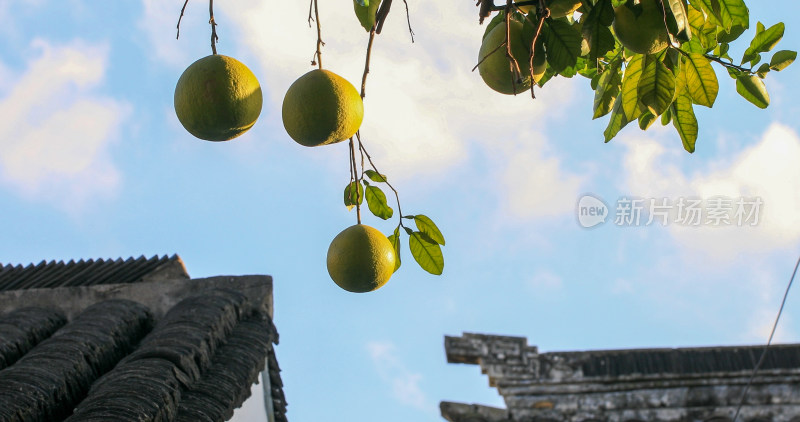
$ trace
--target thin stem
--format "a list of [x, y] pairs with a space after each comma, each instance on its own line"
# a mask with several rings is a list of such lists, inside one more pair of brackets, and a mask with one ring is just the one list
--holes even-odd
[[410, 19], [409, 9], [408, 5], [407, 0], [403, 0], [403, 1], [405, 5], [405, 9], [407, 17], [407, 22], [409, 31], [411, 38], [412, 43], [414, 43], [414, 35], [415, 35], [411, 26]]
[[[374, 171], [380, 175], [384, 175], [377, 168], [374, 163], [370, 155], [365, 148], [360, 138], [360, 133], [356, 131], [356, 137], [358, 140], [359, 148], [366, 157], [371, 166]], [[395, 196], [400, 220], [399, 226], [405, 227], [402, 223], [403, 216], [400, 204], [398, 191], [388, 182], [384, 176], [384, 182], [393, 192]]]
[[[726, 62], [719, 57], [707, 53], [702, 56], [721, 65], [727, 68], [732, 68], [737, 70], [744, 73], [753, 74], [754, 72], [753, 68], [746, 68], [742, 66], [736, 65], [730, 62]], [[689, 58], [689, 53], [679, 48], [671, 47], [676, 50], [681, 54]]]
[[181, 7], [181, 12], [178, 20], [177, 27], [177, 32], [176, 39], [179, 39], [180, 31], [180, 27], [181, 21], [184, 15], [185, 10], [187, 6], [189, 0], [185, 0], [185, 1], [182, 8]]
[[369, 73], [370, 69], [369, 67], [370, 63], [372, 47], [376, 32], [376, 25], [373, 26], [370, 32], [367, 50], [364, 70], [362, 78], [361, 91], [361, 98], [364, 99], [366, 94], [365, 89], [367, 77]]
[[[322, 55], [321, 48], [324, 44], [321, 37], [321, 25], [319, 17], [318, 6], [318, 0], [313, 0], [315, 17], [317, 29], [318, 38], [317, 39], [317, 46], [316, 55], [318, 63], [318, 68], [321, 69], [323, 68], [322, 61]], [[359, 222], [360, 224], [360, 217]]]
[[[546, 6], [543, 0], [539, 0], [539, 18], [536, 32], [532, 41], [530, 49], [531, 52], [529, 58], [529, 67], [531, 82], [531, 97], [535, 99], [535, 87], [537, 84], [534, 75], [534, 59], [536, 52], [536, 46], [543, 27], [544, 21], [550, 14], [550, 10]], [[527, 15], [525, 17], [533, 26], [533, 23]], [[539, 54], [542, 54], [541, 50]]]
[[209, 22], [211, 26], [212, 30], [211, 35], [211, 44], [212, 52], [215, 56], [217, 54], [216, 43], [219, 39], [216, 32], [216, 28], [217, 24], [216, 24], [213, 12], [213, 0], [209, 0], [209, 11], [210, 17]]
[[516, 85], [520, 78], [521, 71], [517, 61], [512, 54], [510, 38], [510, 19], [513, 0], [507, 0], [505, 11], [504, 21], [506, 30], [505, 36], [506, 52], [506, 56], [509, 61], [510, 76], [511, 80], [512, 90], [516, 95]]
[[351, 176], [351, 195], [352, 193], [352, 189], [355, 189], [355, 202], [357, 213], [357, 223], [361, 225], [361, 216], [360, 205], [361, 199], [359, 194], [360, 178], [356, 176], [357, 174], [354, 144], [352, 136], [349, 141], [349, 161]]

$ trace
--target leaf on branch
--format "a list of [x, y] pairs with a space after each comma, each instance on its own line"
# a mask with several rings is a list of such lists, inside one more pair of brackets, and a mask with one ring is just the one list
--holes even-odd
[[600, 76], [595, 94], [593, 108], [593, 120], [610, 113], [621, 88], [622, 74], [619, 61], [613, 61]]
[[357, 182], [350, 182], [346, 187], [344, 191], [344, 205], [350, 210], [355, 206], [363, 203], [364, 195], [363, 188], [361, 184]]
[[395, 272], [399, 269], [401, 265], [401, 261], [400, 252], [401, 246], [399, 232], [399, 226], [395, 228], [394, 233], [390, 236], [388, 238], [393, 247], [395, 254], [395, 266], [394, 270]]
[[581, 54], [582, 35], [567, 22], [558, 20], [549, 20], [543, 27], [542, 33], [546, 49], [547, 61], [550, 66], [555, 72], [559, 73], [569, 67], [575, 66], [578, 58]]
[[380, 188], [373, 186], [367, 186], [365, 194], [370, 211], [376, 216], [384, 220], [391, 218], [393, 214], [393, 210], [387, 203], [385, 195]]
[[589, 48], [589, 59], [596, 60], [615, 48], [615, 38], [609, 27], [613, 21], [614, 15], [614, 11], [610, 0], [600, 0], [590, 11], [582, 22], [582, 35], [586, 42]]
[[382, 174], [377, 173], [376, 171], [370, 170], [369, 169], [365, 171], [366, 176], [371, 180], [375, 182], [386, 182], [387, 180], [386, 176]]
[[745, 52], [742, 59], [742, 63], [751, 62], [758, 57], [760, 53], [771, 51], [783, 37], [785, 29], [784, 22], [780, 22], [761, 32], [757, 33], [751, 42], [750, 47]]
[[780, 71], [792, 64], [795, 60], [797, 56], [797, 52], [789, 50], [782, 50], [776, 52], [772, 57], [770, 63], [770, 70]]
[[614, 105], [608, 125], [604, 132], [604, 142], [608, 143], [612, 139], [629, 123], [622, 108], [623, 103], [622, 98], [618, 98]]
[[695, 146], [698, 134], [698, 123], [692, 105], [692, 101], [690, 97], [686, 95], [680, 95], [670, 107], [673, 125], [678, 133], [682, 141], [685, 150], [690, 153], [695, 152]]
[[758, 107], [763, 109], [767, 108], [770, 102], [770, 99], [764, 83], [757, 75], [746, 75], [737, 76], [736, 83], [737, 92], [744, 98]]
[[668, 8], [672, 13], [667, 15], [669, 27], [674, 25], [674, 28], [670, 28], [671, 32], [675, 34], [680, 39], [685, 42], [691, 40], [692, 36], [692, 32], [688, 17], [688, 12], [684, 4], [683, 0], [664, 0], [664, 6]]
[[674, 74], [656, 56], [649, 55], [645, 56], [642, 73], [638, 85], [638, 95], [642, 104], [648, 110], [653, 114], [657, 116], [661, 115], [669, 106], [673, 100], [676, 88], [676, 82]]
[[706, 19], [704, 13], [698, 10], [692, 5], [688, 10], [688, 22], [693, 35], [692, 40], [687, 44], [683, 44], [690, 48], [690, 51], [704, 53], [709, 51], [717, 45], [716, 30], [716, 25]]
[[445, 246], [445, 241], [444, 236], [432, 220], [428, 217], [424, 215], [414, 215], [414, 220], [419, 231], [425, 234], [432, 240], [440, 245]]
[[644, 56], [639, 54], [633, 56], [627, 65], [624, 74], [622, 84], [622, 108], [628, 120], [632, 120], [637, 119], [641, 112], [639, 103], [638, 86], [641, 75]]
[[411, 232], [409, 239], [409, 246], [413, 257], [423, 270], [435, 275], [441, 275], [444, 267], [444, 261], [440, 246], [429, 238], [428, 236], [420, 232]]
[[640, 129], [644, 131], [648, 129], [658, 118], [648, 111], [640, 116], [638, 120], [639, 125]]
[[684, 58], [684, 65], [682, 69], [684, 78], [688, 92], [692, 100], [696, 104], [712, 108], [715, 101], [719, 90], [719, 83], [714, 70], [711, 65], [710, 60], [701, 54], [693, 53], [688, 53]]

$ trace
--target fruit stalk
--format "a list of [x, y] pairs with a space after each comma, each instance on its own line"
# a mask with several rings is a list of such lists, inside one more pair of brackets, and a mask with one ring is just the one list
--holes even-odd
[[218, 37], [216, 31], [216, 27], [217, 25], [215, 21], [213, 10], [213, 0], [209, 0], [209, 11], [210, 17], [209, 21], [212, 30], [211, 35], [211, 44], [212, 52], [215, 56], [217, 54], [216, 45], [217, 40], [218, 42]]

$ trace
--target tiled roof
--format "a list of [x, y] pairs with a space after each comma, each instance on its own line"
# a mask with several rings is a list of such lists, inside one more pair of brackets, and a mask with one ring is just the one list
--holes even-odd
[[109, 260], [99, 259], [60, 261], [42, 261], [38, 264], [20, 265], [7, 265], [0, 266], [0, 291], [23, 289], [97, 285], [102, 284], [123, 284], [144, 281], [158, 277], [171, 279], [180, 278], [189, 278], [182, 261], [178, 255], [147, 258], [143, 256], [136, 258]]
[[277, 344], [277, 331], [272, 323], [271, 278], [263, 275], [186, 280], [182, 279], [140, 283], [71, 287], [0, 292], [0, 422], [49, 421], [193, 421], [226, 421], [250, 394], [250, 388], [267, 363], [272, 407], [276, 422], [286, 422], [286, 404], [273, 344]]

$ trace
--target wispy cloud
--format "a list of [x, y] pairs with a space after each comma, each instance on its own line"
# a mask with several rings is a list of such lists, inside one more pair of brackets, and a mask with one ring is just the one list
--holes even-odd
[[38, 53], [29, 63], [24, 73], [16, 76], [15, 84], [0, 100], [0, 146], [4, 151], [0, 158], [0, 181], [28, 198], [49, 200], [67, 208], [78, 207], [91, 197], [113, 193], [119, 182], [119, 175], [108, 154], [108, 145], [115, 137], [128, 112], [128, 105], [111, 98], [94, 94], [94, 89], [102, 84], [106, 72], [108, 47], [76, 41], [67, 45], [56, 46], [42, 40], [32, 42], [32, 49]]
[[689, 255], [700, 254], [702, 259], [711, 258], [732, 262], [739, 260], [746, 253], [767, 253], [796, 246], [800, 239], [800, 180], [800, 138], [796, 132], [786, 126], [777, 123], [770, 126], [756, 144], [732, 156], [710, 164], [707, 170], [690, 174], [681, 168], [682, 155], [668, 152], [659, 144], [631, 138], [626, 144], [629, 148], [624, 158], [626, 194], [648, 198], [666, 197], [670, 198], [689, 197], [710, 198], [716, 196], [733, 198], [748, 197], [760, 197], [764, 203], [759, 212], [759, 221], [757, 226], [707, 227], [687, 227], [676, 224], [668, 226], [670, 234]]
[[391, 386], [394, 398], [403, 404], [433, 415], [437, 415], [436, 405], [425, 395], [420, 386], [423, 376], [419, 373], [409, 370], [397, 355], [394, 344], [390, 342], [371, 341], [365, 345], [377, 372], [382, 379]]

